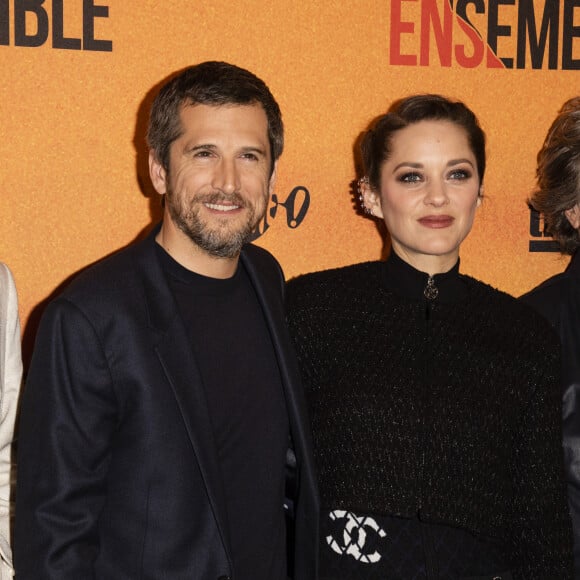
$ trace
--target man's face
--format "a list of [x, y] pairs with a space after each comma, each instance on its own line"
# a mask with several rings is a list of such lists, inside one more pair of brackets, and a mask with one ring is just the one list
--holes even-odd
[[165, 220], [170, 219], [176, 227], [208, 255], [221, 258], [235, 258], [265, 213], [275, 174], [270, 175], [271, 157], [266, 114], [260, 105], [228, 105], [222, 106], [195, 105], [182, 107], [180, 114], [182, 134], [171, 146], [167, 172], [154, 157], [150, 157], [151, 175], [156, 190], [165, 196]]

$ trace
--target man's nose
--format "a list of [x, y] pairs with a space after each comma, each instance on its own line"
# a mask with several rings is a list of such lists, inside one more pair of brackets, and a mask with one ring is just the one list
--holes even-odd
[[213, 179], [212, 186], [216, 189], [222, 191], [227, 194], [231, 194], [238, 190], [240, 186], [239, 179], [239, 174], [235, 160], [222, 159], [216, 168]]

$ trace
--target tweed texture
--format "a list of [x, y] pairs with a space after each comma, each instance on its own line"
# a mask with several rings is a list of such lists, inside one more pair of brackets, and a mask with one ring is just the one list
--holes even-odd
[[558, 339], [547, 323], [526, 306], [510, 296], [472, 278], [453, 272], [439, 277], [438, 284], [460, 287], [451, 300], [442, 293], [432, 303], [421, 297], [428, 276], [413, 269], [414, 291], [391, 279], [383, 262], [371, 262], [299, 277], [288, 283], [287, 298], [289, 324], [301, 366], [310, 407], [323, 510], [340, 508], [360, 512], [420, 518], [425, 521], [460, 527], [502, 542], [516, 579], [571, 579], [571, 530], [566, 504], [562, 470]]

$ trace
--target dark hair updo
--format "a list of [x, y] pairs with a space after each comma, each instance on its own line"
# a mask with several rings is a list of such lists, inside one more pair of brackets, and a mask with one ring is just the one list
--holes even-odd
[[441, 120], [450, 122], [465, 130], [470, 148], [476, 159], [477, 168], [481, 185], [484, 176], [486, 163], [485, 144], [485, 135], [474, 113], [463, 103], [459, 101], [452, 101], [442, 96], [434, 94], [422, 94], [407, 97], [397, 101], [391, 106], [386, 114], [379, 117], [366, 132], [363, 136], [361, 143], [361, 154], [365, 173], [372, 188], [376, 190], [380, 189], [381, 167], [391, 154], [393, 137], [399, 130], [421, 121]]

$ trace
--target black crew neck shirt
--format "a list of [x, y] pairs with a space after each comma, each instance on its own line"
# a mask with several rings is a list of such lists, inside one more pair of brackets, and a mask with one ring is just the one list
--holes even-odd
[[216, 279], [197, 274], [183, 267], [158, 245], [158, 253], [190, 339], [192, 353], [201, 374], [222, 474], [228, 517], [228, 528], [234, 564], [234, 577], [238, 580], [281, 580], [286, 578], [286, 543], [283, 505], [285, 476], [285, 456], [289, 438], [289, 425], [279, 370], [270, 335], [258, 300], [251, 282], [241, 262], [234, 276], [227, 279]]

